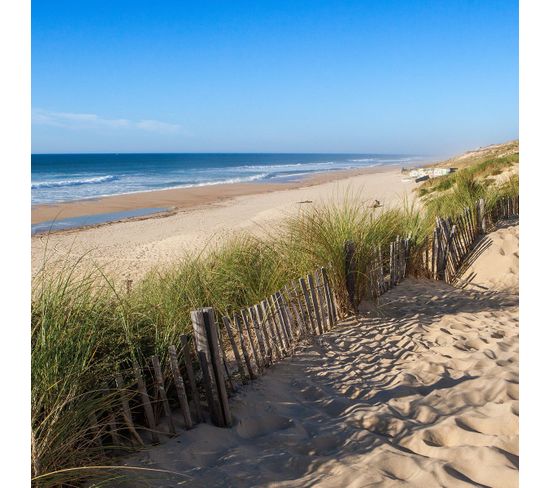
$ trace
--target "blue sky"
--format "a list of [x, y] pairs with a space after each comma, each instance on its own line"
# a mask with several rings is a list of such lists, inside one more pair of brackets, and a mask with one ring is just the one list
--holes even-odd
[[444, 1], [203, 1], [80, 1], [32, 0], [32, 152], [379, 152], [442, 155], [518, 137], [518, 1]]

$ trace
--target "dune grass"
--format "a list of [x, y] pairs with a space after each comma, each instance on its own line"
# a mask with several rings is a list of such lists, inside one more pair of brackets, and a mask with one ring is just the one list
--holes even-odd
[[502, 176], [499, 182], [494, 178], [515, 165], [519, 162], [519, 154], [515, 153], [502, 157], [494, 157], [483, 160], [451, 174], [429, 180], [420, 186], [417, 191], [421, 197], [429, 218], [433, 219], [437, 216], [444, 217], [455, 217], [461, 213], [465, 207], [473, 208], [478, 200], [484, 198], [486, 209], [489, 213], [494, 207], [498, 199], [507, 196], [514, 197], [519, 195], [519, 178], [518, 174], [512, 174], [502, 183]]
[[447, 191], [459, 184], [465, 179], [490, 184], [490, 178], [499, 175], [519, 162], [519, 153], [498, 157], [490, 157], [469, 166], [461, 169], [457, 172], [446, 175], [436, 178], [427, 180], [418, 187], [417, 192], [420, 197], [433, 196], [437, 196], [438, 193]]
[[[132, 358], [140, 362], [155, 353], [164, 361], [168, 345], [177, 343], [179, 335], [191, 331], [190, 310], [211, 305], [218, 313], [228, 314], [256, 303], [293, 280], [320, 266], [326, 266], [341, 311], [347, 312], [344, 242], [351, 239], [356, 245], [356, 257], [359, 271], [357, 282], [359, 293], [367, 294], [369, 283], [366, 271], [379, 245], [385, 247], [398, 236], [410, 237], [412, 248], [424, 241], [433, 229], [433, 212], [451, 212], [472, 202], [484, 190], [467, 179], [457, 184], [449, 201], [429, 202], [425, 208], [406, 201], [396, 208], [370, 209], [356, 196], [348, 196], [344, 202], [307, 207], [297, 215], [289, 217], [261, 237], [249, 234], [237, 234], [208, 252], [190, 254], [166, 270], [153, 270], [128, 293], [120, 291], [100, 268], [82, 269], [82, 263], [71, 264], [53, 273], [43, 273], [34, 278], [32, 306], [32, 398], [33, 468], [39, 486], [53, 486], [85, 476], [88, 470], [72, 468], [105, 464], [104, 455], [90, 436], [90, 417], [94, 415], [100, 420], [118, 403], [117, 396], [104, 390], [103, 379], [111, 377], [117, 366]], [[501, 193], [513, 191], [516, 187], [511, 182]]]

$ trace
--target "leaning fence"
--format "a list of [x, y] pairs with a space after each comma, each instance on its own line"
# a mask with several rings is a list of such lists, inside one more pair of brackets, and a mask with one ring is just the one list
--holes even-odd
[[[141, 364], [135, 359], [123, 364], [103, 386], [104, 395], [118, 395], [120, 407], [92, 415], [89, 420], [89, 440], [103, 450], [158, 443], [201, 422], [209, 422], [220, 427], [230, 427], [233, 421], [228, 400], [243, 385], [255, 380], [274, 364], [293, 354], [300, 342], [332, 330], [343, 316], [345, 307], [338, 303], [343, 297], [336, 297], [328, 270], [322, 267], [309, 274], [293, 281], [258, 303], [228, 315], [220, 314], [210, 307], [191, 312], [193, 334], [182, 334], [179, 344], [169, 345], [163, 363], [156, 354]], [[387, 246], [374, 247], [368, 263], [359, 263], [355, 255], [355, 244], [349, 240], [344, 247], [347, 309], [354, 311], [362, 299], [375, 300], [402, 281], [413, 268], [415, 275], [451, 283], [460, 275], [461, 268], [479, 239], [497, 220], [519, 216], [519, 197], [499, 199], [487, 213], [483, 199], [454, 218], [437, 218], [432, 235], [423, 242], [413, 245], [409, 236], [398, 237]], [[369, 287], [357, 291], [357, 276], [361, 273], [368, 277]]]

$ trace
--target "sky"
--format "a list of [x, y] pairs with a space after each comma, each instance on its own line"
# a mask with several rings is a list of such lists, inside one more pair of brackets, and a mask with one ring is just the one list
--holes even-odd
[[518, 138], [518, 0], [362, 1], [347, 0], [331, 1], [174, 1], [32, 0], [32, 153], [119, 152], [326, 152], [443, 155]]

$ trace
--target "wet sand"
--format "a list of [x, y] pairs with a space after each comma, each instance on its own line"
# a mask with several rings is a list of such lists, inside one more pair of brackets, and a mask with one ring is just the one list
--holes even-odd
[[32, 236], [32, 269], [34, 274], [41, 269], [45, 261], [51, 266], [75, 262], [84, 256], [83, 265], [91, 263], [98, 265], [118, 279], [139, 279], [149, 270], [167, 265], [182, 257], [189, 251], [196, 251], [219, 242], [234, 232], [245, 231], [260, 234], [276, 228], [277, 223], [286, 216], [294, 214], [306, 206], [329, 200], [341, 201], [350, 193], [369, 206], [377, 199], [385, 208], [402, 203], [404, 198], [412, 198], [412, 191], [417, 185], [413, 182], [402, 182], [400, 168], [394, 166], [339, 173], [323, 174], [303, 182], [284, 185], [225, 185], [124, 195], [96, 200], [75, 202], [53, 206], [41, 206], [33, 209], [35, 222], [41, 219], [64, 218], [137, 208], [164, 207], [172, 210], [162, 214], [85, 228]]
[[223, 184], [197, 187], [140, 192], [67, 202], [56, 204], [48, 204], [32, 206], [31, 224], [48, 221], [107, 213], [112, 213], [145, 208], [165, 208], [175, 211], [216, 203], [239, 196], [254, 195], [313, 186], [328, 182], [340, 180], [360, 175], [384, 173], [390, 171], [397, 171], [395, 166], [379, 167], [317, 174], [300, 181], [276, 184], [262, 183], [243, 183]]

